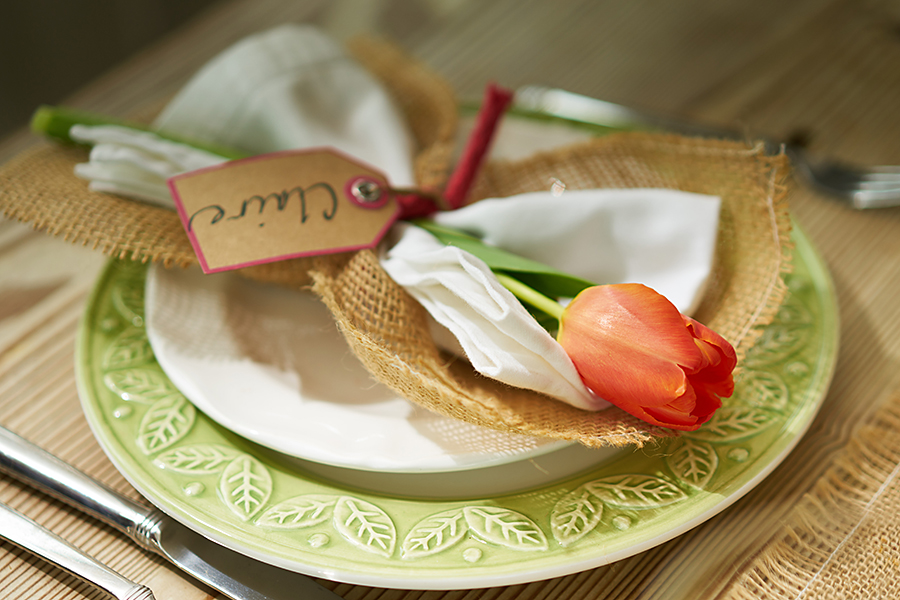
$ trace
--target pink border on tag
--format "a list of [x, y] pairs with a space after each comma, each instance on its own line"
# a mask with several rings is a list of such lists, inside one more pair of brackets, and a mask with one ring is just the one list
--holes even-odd
[[[318, 147], [272, 152], [229, 161], [169, 177], [166, 182], [175, 204], [177, 212], [203, 272], [209, 274], [301, 257], [314, 256], [374, 248], [383, 238], [400, 216], [402, 209], [398, 201], [394, 212], [387, 223], [376, 235], [371, 243], [360, 245], [336, 248], [321, 251], [301, 252], [283, 255], [216, 268], [209, 267], [195, 234], [188, 230], [189, 219], [175, 184], [179, 179], [201, 173], [223, 169], [236, 163], [243, 163], [286, 155], [298, 155], [322, 152], [329, 152], [367, 169], [381, 174], [381, 170], [332, 147]], [[349, 200], [357, 204], [356, 199], [349, 195]], [[346, 183], [343, 191], [347, 195]], [[352, 178], [351, 182], [359, 178]], [[364, 176], [367, 180], [370, 176]]]

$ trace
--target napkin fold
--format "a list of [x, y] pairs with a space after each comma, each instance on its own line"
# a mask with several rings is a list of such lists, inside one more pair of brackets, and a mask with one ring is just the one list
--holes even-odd
[[[243, 39], [206, 64], [168, 104], [153, 125], [157, 130], [170, 132], [188, 140], [234, 148], [254, 155], [281, 150], [325, 146], [336, 148], [384, 172], [393, 186], [406, 187], [413, 185], [413, 136], [390, 95], [370, 73], [349, 56], [330, 37], [310, 26], [286, 25]], [[193, 168], [194, 164], [217, 164], [209, 153], [134, 130], [79, 126], [72, 134], [75, 139], [99, 144], [90, 154], [90, 162], [76, 168], [76, 175], [89, 180], [91, 189], [115, 193], [165, 206], [174, 207], [164, 179]]]
[[[492, 244], [599, 284], [630, 282], [643, 283], [667, 297], [681, 312], [688, 313], [698, 305], [712, 269], [720, 203], [717, 197], [664, 189], [640, 189], [632, 190], [570, 190], [557, 197], [549, 192], [528, 193], [506, 198], [482, 200], [464, 208], [435, 215], [435, 221], [467, 232]], [[408, 291], [458, 341], [462, 351], [478, 372], [513, 386], [538, 391], [583, 409], [598, 410], [610, 406], [584, 386], [571, 360], [560, 345], [500, 283], [481, 260], [458, 248], [446, 246], [421, 228], [409, 226], [398, 231], [399, 241], [388, 250], [380, 263], [390, 276]], [[452, 351], [440, 333], [434, 337], [439, 344]]]
[[182, 144], [163, 139], [150, 132], [145, 132], [118, 126], [93, 126], [75, 125], [70, 130], [70, 137], [74, 140], [92, 145], [89, 162], [77, 164], [74, 171], [77, 177], [89, 180], [91, 190], [122, 195], [164, 207], [175, 207], [166, 183], [168, 178], [178, 174], [226, 162], [226, 158]]
[[[411, 225], [400, 225], [400, 240], [387, 253], [381, 264], [391, 277], [421, 303], [437, 323], [447, 328], [459, 344], [466, 357], [478, 372], [513, 386], [538, 391], [585, 409], [596, 410], [609, 404], [595, 396], [583, 384], [577, 371], [561, 346], [538, 323], [517, 299], [498, 282], [487, 265], [476, 257], [456, 247], [446, 246], [425, 230]], [[435, 341], [449, 350], [455, 350], [439, 332]]]

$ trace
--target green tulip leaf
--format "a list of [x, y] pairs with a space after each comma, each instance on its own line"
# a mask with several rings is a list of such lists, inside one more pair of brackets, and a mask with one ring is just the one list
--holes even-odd
[[477, 238], [451, 228], [437, 224], [430, 220], [418, 219], [411, 222], [433, 235], [444, 244], [457, 247], [475, 256], [485, 262], [492, 271], [507, 274], [544, 295], [553, 298], [573, 298], [581, 291], [596, 284], [586, 280], [557, 270], [547, 265], [520, 256], [498, 247], [489, 245]]

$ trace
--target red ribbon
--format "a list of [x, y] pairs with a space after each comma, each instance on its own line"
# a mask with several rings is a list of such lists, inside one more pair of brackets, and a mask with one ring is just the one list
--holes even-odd
[[[475, 179], [486, 158], [500, 119], [512, 100], [513, 92], [490, 83], [486, 88], [482, 105], [477, 116], [475, 126], [468, 139], [461, 157], [449, 179], [442, 198], [450, 209], [456, 209], [463, 206]], [[411, 195], [398, 197], [401, 208], [401, 218], [411, 218], [427, 216], [437, 210], [434, 201], [424, 196]]]

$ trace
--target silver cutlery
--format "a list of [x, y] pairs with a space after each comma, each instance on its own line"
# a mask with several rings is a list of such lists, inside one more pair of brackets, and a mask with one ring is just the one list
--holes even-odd
[[0, 426], [0, 470], [90, 515], [122, 532], [146, 550], [156, 552], [190, 575], [233, 600], [278, 600], [302, 598], [306, 600], [341, 600], [339, 596], [302, 574], [278, 568], [235, 552], [209, 540], [159, 511], [142, 505], [102, 485], [63, 461], [10, 431]]
[[26, 516], [0, 502], [0, 537], [50, 563], [109, 594], [118, 600], [155, 600], [151, 590], [124, 577]]
[[[741, 134], [691, 123], [645, 114], [631, 108], [560, 89], [537, 86], [525, 86], [515, 92], [514, 106], [522, 110], [615, 129], [649, 128], [666, 130], [689, 135], [698, 135], [731, 139], [745, 139]], [[767, 149], [774, 153], [783, 146], [797, 172], [817, 190], [843, 200], [858, 209], [891, 207], [900, 205], [900, 166], [881, 166], [862, 168], [831, 162], [813, 160], [802, 147], [796, 144], [766, 141]]]

